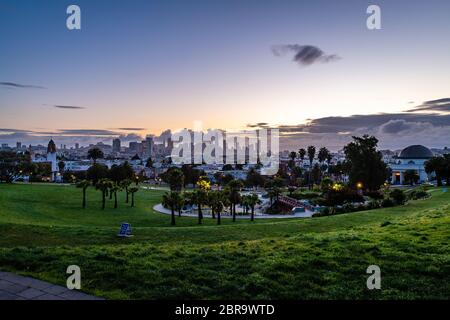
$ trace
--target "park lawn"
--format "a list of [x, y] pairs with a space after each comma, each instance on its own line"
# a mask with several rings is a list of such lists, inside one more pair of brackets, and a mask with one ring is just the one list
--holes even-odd
[[[154, 190], [140, 190], [136, 195], [136, 208], [129, 208], [121, 201], [117, 210], [112, 209], [110, 201], [106, 210], [100, 210], [100, 193], [92, 189], [88, 194], [88, 209], [80, 209], [81, 191], [71, 186], [39, 185], [0, 185], [0, 268], [28, 275], [64, 285], [67, 265], [78, 264], [82, 271], [82, 290], [108, 298], [133, 299], [184, 298], [191, 299], [264, 299], [385, 299], [448, 298], [450, 294], [450, 194], [434, 188], [431, 199], [413, 201], [404, 206], [311, 219], [259, 220], [254, 223], [245, 220], [235, 223], [223, 218], [224, 225], [217, 227], [212, 219], [205, 219], [204, 225], [198, 227], [196, 219], [185, 217], [177, 220], [177, 226], [170, 227], [170, 217], [153, 211], [152, 206], [158, 202], [163, 192]], [[382, 290], [369, 291], [366, 287], [366, 268], [372, 264], [380, 265], [382, 272]], [[134, 238], [120, 240], [115, 236], [122, 221], [130, 222], [133, 226]]]

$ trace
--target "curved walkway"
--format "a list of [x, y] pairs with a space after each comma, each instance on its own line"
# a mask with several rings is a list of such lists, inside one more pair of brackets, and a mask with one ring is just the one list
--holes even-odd
[[67, 288], [32, 278], [22, 276], [7, 272], [0, 272], [0, 300], [104, 300], [101, 298], [95, 297], [76, 290], [70, 290]]
[[[281, 214], [277, 215], [271, 214], [266, 214], [258, 212], [255, 212], [255, 219], [272, 219], [295, 218], [305, 218], [312, 217], [313, 213], [314, 212], [308, 211], [302, 213], [288, 214]], [[161, 204], [157, 204], [152, 208], [157, 212], [170, 215], [171, 214], [171, 210], [164, 208]], [[198, 217], [198, 214], [194, 213], [182, 213], [182, 216], [191, 217]], [[238, 219], [250, 219], [250, 215], [241, 215], [237, 214], [236, 217]], [[228, 214], [221, 214], [221, 218], [232, 218], [232, 216]], [[203, 217], [213, 217], [209, 214], [205, 214], [204, 212]]]

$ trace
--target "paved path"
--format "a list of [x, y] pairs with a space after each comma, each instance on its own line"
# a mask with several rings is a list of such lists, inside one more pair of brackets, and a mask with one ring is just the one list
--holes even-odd
[[7, 272], [0, 272], [0, 300], [104, 300], [97, 297], [91, 296], [76, 290], [70, 290], [65, 287], [54, 285], [50, 283], [28, 277], [21, 276]]
[[[312, 211], [306, 210], [307, 211], [302, 213], [286, 214], [266, 214], [255, 212], [255, 219], [270, 219], [301, 218], [305, 218], [312, 217], [313, 213]], [[171, 210], [164, 208], [161, 204], [157, 204], [152, 208], [156, 211], [161, 213], [171, 215]], [[194, 213], [182, 213], [182, 216], [193, 217], [198, 217], [198, 213], [192, 214]], [[236, 217], [238, 219], [249, 219], [251, 215], [242, 215], [238, 214]], [[221, 214], [221, 218], [232, 218], [232, 215]], [[204, 213], [203, 216], [206, 217], [211, 217], [211, 215]], [[179, 212], [176, 212], [177, 217]]]

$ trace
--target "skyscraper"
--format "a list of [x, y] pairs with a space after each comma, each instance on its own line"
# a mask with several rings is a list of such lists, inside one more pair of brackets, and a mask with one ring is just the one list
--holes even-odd
[[113, 138], [113, 142], [112, 151], [118, 153], [119, 153], [121, 149], [121, 142], [119, 138], [115, 138], [114, 140]]
[[148, 135], [144, 141], [142, 141], [143, 152], [143, 156], [146, 160], [147, 159], [153, 156], [154, 141], [152, 136]]

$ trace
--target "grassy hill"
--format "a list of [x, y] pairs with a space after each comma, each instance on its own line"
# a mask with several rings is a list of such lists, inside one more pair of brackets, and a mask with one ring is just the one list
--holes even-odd
[[[231, 299], [250, 298], [315, 299], [400, 299], [433, 298], [448, 299], [450, 292], [450, 193], [437, 189], [431, 191], [432, 199], [413, 201], [405, 206], [310, 219], [287, 219], [248, 221], [240, 220], [235, 223], [223, 218], [223, 225], [218, 227], [213, 219], [204, 219], [204, 225], [198, 226], [195, 218], [177, 218], [177, 226], [170, 227], [170, 217], [152, 211], [153, 204], [160, 201], [162, 191], [141, 189], [136, 195], [137, 207], [131, 208], [123, 202], [124, 195], [120, 196], [119, 209], [113, 209], [111, 201], [102, 211], [100, 192], [90, 189], [88, 193], [88, 208], [81, 210], [81, 191], [72, 186], [44, 185], [0, 185], [0, 268], [64, 285], [67, 265], [80, 265], [82, 273], [82, 290], [108, 298], [141, 299], [168, 298]], [[366, 287], [366, 268], [372, 264], [379, 265], [382, 273], [382, 290], [369, 291]], [[120, 222], [131, 222], [135, 236], [129, 239], [116, 238]]]

